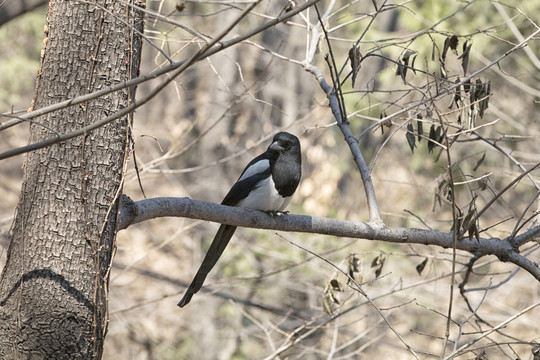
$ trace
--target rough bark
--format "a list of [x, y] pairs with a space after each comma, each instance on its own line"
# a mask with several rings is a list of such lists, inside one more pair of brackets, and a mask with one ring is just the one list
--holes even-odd
[[[117, 200], [122, 188], [122, 177], [128, 142], [128, 118], [124, 117], [90, 133], [28, 154], [25, 163], [23, 183], [14, 223], [7, 261], [0, 282], [0, 359], [89, 359], [101, 357], [107, 322], [107, 284], [114, 245], [117, 211]], [[114, 0], [99, 1], [95, 4], [57, 0], [51, 1], [47, 17], [46, 38], [33, 106], [39, 108], [124, 81], [137, 75], [142, 41], [132, 27], [142, 31], [142, 14]], [[89, 124], [128, 105], [135, 89], [125, 89], [77, 106], [69, 107], [37, 119], [30, 125], [30, 142], [36, 142]], [[144, 6], [144, 2], [136, 0], [137, 5]]]

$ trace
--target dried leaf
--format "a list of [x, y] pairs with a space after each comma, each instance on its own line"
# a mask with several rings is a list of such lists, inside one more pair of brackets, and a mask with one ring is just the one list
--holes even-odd
[[[453, 188], [449, 187], [448, 186], [446, 196], [447, 202], [448, 200], [451, 204], [453, 199], [453, 194], [452, 189]], [[459, 228], [459, 223], [458, 226]]]
[[476, 98], [476, 93], [475, 88], [476, 90], [476, 85], [473, 83], [470, 84], [470, 90], [469, 97], [470, 107], [472, 111], [474, 108], [474, 103], [477, 99]]
[[475, 233], [478, 231], [475, 223], [474, 223], [467, 229], [468, 231], [468, 235], [469, 241], [472, 241], [473, 238]]
[[289, 2], [286, 7], [285, 6], [284, 12], [287, 13], [291, 11], [295, 8], [296, 5], [294, 1], [289, 1]]
[[[473, 210], [475, 209], [470, 207], [468, 212], [464, 219], [463, 220], [462, 225], [463, 223], [463, 231], [467, 231], [470, 228], [471, 224], [469, 224], [469, 223], [474, 216], [475, 211]], [[469, 232], [469, 236], [471, 235]]]
[[478, 161], [473, 169], [473, 171], [476, 171], [481, 165], [484, 162], [486, 154], [484, 151], [484, 153], [480, 159]]
[[340, 301], [336, 298], [331, 290], [327, 290], [324, 295], [323, 302], [323, 307], [326, 313], [332, 315], [335, 308], [340, 305]]
[[414, 154], [414, 149], [416, 145], [415, 143], [416, 139], [414, 133], [413, 125], [410, 121], [409, 124], [407, 126], [406, 138], [408, 142], [410, 148], [413, 154]]
[[404, 81], [405, 83], [406, 68], [401, 61], [398, 61], [398, 66], [396, 70], [396, 77], [397, 75], [401, 76], [403, 82]]
[[348, 284], [351, 280], [356, 278], [355, 273], [359, 272], [358, 266], [359, 266], [360, 261], [354, 254], [350, 254], [348, 258], [348, 273], [349, 277], [348, 282]]
[[464, 73], [464, 75], [466, 75], [468, 66], [470, 52], [472, 45], [472, 43], [470, 44], [469, 45], [467, 40], [463, 45], [463, 54], [457, 59], [461, 58], [462, 62], [462, 66]]
[[415, 63], [417, 56], [417, 54], [415, 54], [412, 60], [411, 67], [414, 74], [416, 75]]
[[[430, 128], [429, 137], [430, 140], [432, 140], [436, 141], [436, 134], [435, 125], [432, 124]], [[428, 144], [427, 143], [429, 153], [432, 153], [433, 149], [436, 144], [432, 141], [429, 141]]]
[[471, 85], [470, 79], [467, 79], [463, 84], [463, 88], [465, 93], [468, 93], [470, 91]]
[[349, 58], [351, 63], [352, 73], [352, 86], [354, 89], [354, 86], [358, 72], [360, 69], [361, 65], [361, 61], [362, 55], [361, 56], [360, 50], [357, 46], [353, 46], [349, 51]]
[[423, 115], [419, 114], [417, 116], [417, 129], [418, 137], [417, 137], [419, 142], [421, 141], [423, 134], [423, 127], [422, 116]]
[[[487, 83], [485, 86], [485, 99], [482, 101], [484, 102], [483, 106], [483, 110], [485, 110], [487, 109], [489, 105], [489, 101], [492, 94], [491, 91], [491, 82], [489, 79]], [[483, 112], [482, 110], [482, 114], [483, 116]]]
[[447, 72], [446, 70], [444, 61], [440, 58], [439, 60], [441, 76], [442, 78], [447, 79]]
[[330, 282], [330, 287], [331, 285], [332, 290], [342, 292], [343, 290], [343, 289], [340, 282], [336, 279], [332, 279]]
[[384, 260], [383, 256], [384, 255], [380, 254], [372, 260], [371, 267], [372, 268], [376, 267], [381, 265], [381, 264]]
[[533, 360], [540, 360], [540, 345], [535, 345], [531, 350], [531, 351], [533, 355]]
[[488, 82], [484, 84], [478, 78], [477, 81], [477, 89], [475, 92], [475, 96], [478, 101], [478, 109], [480, 118], [482, 118], [485, 110], [488, 108], [490, 93], [490, 88], [491, 86], [489, 80]]
[[[449, 108], [451, 109], [453, 104], [455, 103], [458, 109], [462, 100], [461, 93], [461, 86], [458, 85], [455, 90], [454, 97], [452, 102]], [[460, 81], [459, 76], [456, 81], [456, 83], [460, 83], [461, 79]]]
[[407, 65], [409, 64], [409, 60], [411, 56], [415, 54], [415, 52], [410, 50], [407, 50], [403, 56], [402, 55], [402, 59], [405, 65]]
[[331, 300], [329, 296], [327, 295], [326, 294], [323, 298], [323, 308], [325, 312], [329, 315], [333, 315], [333, 311], [332, 307], [330, 303]]
[[488, 106], [488, 102], [489, 96], [484, 96], [482, 100], [479, 103], [479, 114], [480, 118], [483, 118], [484, 113]]
[[409, 67], [409, 60], [411, 56], [415, 54], [415, 52], [408, 49], [402, 57], [403, 64], [403, 73], [402, 78], [404, 82], [405, 80], [406, 74]]
[[386, 260], [386, 257], [382, 254], [373, 259], [373, 260], [370, 267], [375, 268], [375, 276], [377, 279], [380, 275], [382, 271], [382, 269]]
[[447, 52], [450, 46], [450, 39], [451, 38], [447, 37], [444, 42], [442, 55], [441, 58], [443, 63], [445, 62], [446, 58]]
[[439, 125], [436, 129], [435, 135], [435, 139], [438, 143], [442, 143], [443, 138], [443, 134], [441, 134], [441, 128]]
[[480, 191], [484, 191], [487, 187], [487, 180], [484, 178], [482, 179], [478, 182], [478, 188]]
[[176, 10], [179, 12], [181, 12], [185, 10], [186, 6], [186, 5], [185, 1], [177, 1], [176, 5], [175, 6]]
[[476, 79], [475, 86], [475, 100], [478, 100], [482, 98], [483, 97], [484, 89], [484, 85], [480, 79]]
[[421, 275], [428, 261], [428, 260], [427, 256], [421, 263], [416, 266], [416, 270], [419, 275]]
[[459, 42], [459, 40], [457, 36], [456, 35], [452, 35], [449, 40], [449, 46], [453, 51], [457, 51], [457, 46]]

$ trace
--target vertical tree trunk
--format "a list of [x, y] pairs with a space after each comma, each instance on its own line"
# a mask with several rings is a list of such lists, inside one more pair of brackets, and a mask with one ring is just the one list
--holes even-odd
[[[89, 359], [101, 357], [107, 322], [107, 284], [114, 245], [118, 198], [121, 192], [123, 170], [127, 154], [129, 126], [127, 116], [83, 136], [27, 154], [23, 183], [16, 215], [12, 228], [12, 238], [5, 267], [0, 282], [0, 359]], [[39, 108], [126, 80], [137, 75], [140, 59], [141, 39], [132, 29], [143, 32], [142, 14], [115, 0], [101, 0], [94, 3], [52, 0], [47, 16], [48, 37], [43, 51], [33, 107]], [[126, 106], [134, 95], [134, 89], [125, 89], [77, 106], [70, 107], [38, 118], [30, 127], [30, 142], [34, 143], [90, 124]], [[134, 0], [136, 5], [144, 6], [143, 0]]]

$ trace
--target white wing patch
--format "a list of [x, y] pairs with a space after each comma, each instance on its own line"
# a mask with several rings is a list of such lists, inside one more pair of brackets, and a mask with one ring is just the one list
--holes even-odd
[[270, 163], [268, 159], [263, 159], [252, 165], [248, 168], [246, 170], [238, 180], [239, 181], [243, 180], [249, 177], [258, 173], [261, 173], [265, 171], [270, 167]]
[[[260, 182], [258, 187], [251, 191], [248, 196], [240, 201], [236, 206], [249, 208], [262, 211], [283, 211], [291, 200], [291, 197], [283, 198], [277, 191], [271, 176], [268, 177], [268, 178]], [[264, 161], [261, 161], [253, 165], [255, 166]]]

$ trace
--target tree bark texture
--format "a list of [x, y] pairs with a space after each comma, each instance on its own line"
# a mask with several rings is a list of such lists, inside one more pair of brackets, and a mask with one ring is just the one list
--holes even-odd
[[[107, 323], [107, 287], [116, 231], [117, 200], [121, 192], [123, 171], [127, 155], [130, 119], [124, 117], [82, 136], [28, 154], [25, 162], [22, 189], [12, 230], [7, 262], [0, 280], [0, 359], [101, 359]], [[143, 14], [115, 0], [101, 0], [94, 3], [59, 0], [52, 0], [47, 15], [46, 36], [33, 106], [39, 108], [127, 80], [138, 73], [142, 39], [133, 29], [143, 32]], [[88, 125], [128, 105], [136, 89], [125, 89], [80, 105], [70, 107], [41, 117], [30, 125], [30, 143], [37, 142]], [[144, 6], [144, 1], [134, 0], [136, 5]]]

